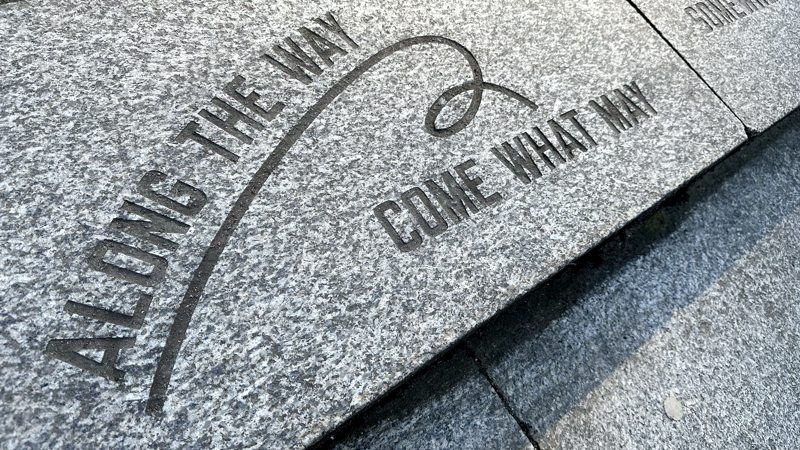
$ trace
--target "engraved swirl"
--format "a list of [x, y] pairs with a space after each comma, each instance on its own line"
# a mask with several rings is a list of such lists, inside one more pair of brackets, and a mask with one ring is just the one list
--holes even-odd
[[[424, 127], [432, 136], [447, 137], [462, 131], [475, 117], [482, 101], [484, 90], [491, 90], [501, 93], [520, 102], [525, 106], [534, 110], [538, 108], [536, 104], [512, 90], [484, 81], [482, 72], [477, 61], [468, 49], [453, 40], [438, 36], [420, 36], [400, 41], [379, 51], [363, 62], [338, 81], [311, 107], [289, 131], [263, 163], [240, 195], [222, 224], [193, 274], [186, 292], [179, 306], [157, 365], [146, 408], [148, 414], [160, 413], [166, 400], [166, 394], [177, 357], [184, 340], [193, 315], [210, 277], [230, 238], [262, 187], [287, 153], [319, 115], [344, 91], [366, 72], [392, 54], [410, 47], [425, 44], [439, 44], [453, 48], [464, 57], [472, 73], [472, 81], [449, 88], [427, 110]], [[445, 106], [457, 96], [468, 91], [472, 91], [472, 98], [468, 107], [462, 116], [452, 124], [443, 128], [438, 128], [435, 123]]]

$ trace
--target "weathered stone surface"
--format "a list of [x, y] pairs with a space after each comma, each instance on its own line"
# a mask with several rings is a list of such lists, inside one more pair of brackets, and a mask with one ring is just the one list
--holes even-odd
[[636, 5], [662, 34], [750, 129], [760, 132], [800, 105], [800, 32], [800, 3], [792, 0], [688, 0], [680, 2], [668, 0], [633, 0]]
[[[690, 305], [676, 312], [666, 326], [557, 423], [539, 443], [542, 448], [586, 449], [599, 447], [702, 448], [758, 447], [793, 448], [800, 433], [800, 360], [797, 349], [800, 344], [800, 309], [797, 298], [800, 287], [800, 215], [795, 214], [780, 226]], [[672, 421], [661, 411], [660, 398], [668, 395], [679, 397], [684, 405], [681, 421]]]
[[[470, 342], [495, 385], [542, 448], [650, 447], [689, 448], [758, 447], [773, 438], [776, 448], [786, 447], [784, 438], [797, 436], [795, 427], [797, 355], [796, 349], [796, 238], [787, 239], [784, 248], [778, 248], [781, 239], [797, 227], [797, 212], [800, 207], [800, 163], [795, 156], [800, 137], [800, 114], [795, 113], [715, 167], [642, 222], [592, 252], [579, 268], [569, 271], [496, 319], [486, 331]], [[683, 417], [676, 423], [665, 414], [665, 399], [674, 395], [683, 405]]]
[[[187, 446], [291, 448], [306, 445], [384, 392], [461, 336], [734, 148], [745, 137], [740, 123], [624, 1], [567, 1], [542, 3], [501, 1], [356, 3], [250, 2], [130, 2], [69, 5], [31, 1], [5, 4], [0, 9], [1, 107], [0, 232], [3, 441], [23, 447]], [[552, 142], [553, 171], [529, 148], [543, 175], [524, 185], [494, 153], [510, 157], [502, 142], [526, 146], [525, 131], [538, 140], [537, 128]], [[469, 221], [443, 212], [437, 228], [432, 213], [413, 220], [409, 209], [438, 205], [434, 182], [461, 186], [471, 205]], [[286, 65], [291, 59], [273, 47], [291, 48], [287, 36], [313, 54], [308, 74], [290, 76], [262, 54]], [[601, 117], [602, 96], [626, 111], [615, 124]], [[567, 131], [579, 143], [569, 158]]]
[[366, 420], [339, 436], [335, 436], [335, 443], [323, 448], [337, 450], [364, 449], [377, 449], [442, 450], [447, 449], [470, 450], [492, 450], [499, 449], [520, 450], [533, 448], [484, 375], [480, 373], [474, 361], [459, 350], [454, 357], [440, 362], [385, 404], [371, 410]]

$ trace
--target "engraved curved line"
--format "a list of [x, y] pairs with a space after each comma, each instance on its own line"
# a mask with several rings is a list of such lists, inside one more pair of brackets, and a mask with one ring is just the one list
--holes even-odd
[[[196, 306], [217, 263], [231, 236], [260, 190], [286, 154], [323, 110], [329, 106], [344, 90], [355, 82], [360, 76], [387, 57], [399, 51], [415, 45], [426, 44], [441, 44], [454, 48], [465, 57], [472, 72], [472, 81], [450, 88], [437, 99], [429, 109], [425, 121], [425, 130], [436, 137], [446, 137], [461, 131], [472, 121], [480, 106], [484, 89], [494, 90], [517, 100], [535, 111], [539, 106], [518, 93], [494, 84], [484, 82], [478, 62], [468, 49], [453, 40], [437, 36], [420, 36], [400, 41], [379, 51], [355, 68], [336, 83], [313, 105], [287, 133], [257, 171], [237, 200], [213, 239], [194, 273], [171, 326], [166, 342], [157, 365], [145, 411], [149, 414], [160, 412], [163, 408], [172, 372]], [[445, 105], [458, 95], [469, 90], [473, 92], [472, 100], [464, 115], [449, 127], [437, 128], [435, 122]]]

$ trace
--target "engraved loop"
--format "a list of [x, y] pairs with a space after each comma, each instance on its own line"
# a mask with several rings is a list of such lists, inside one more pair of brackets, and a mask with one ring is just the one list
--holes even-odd
[[[534, 102], [511, 90], [492, 83], [486, 83], [481, 80], [473, 79], [473, 81], [452, 87], [439, 96], [428, 110], [425, 120], [425, 129], [429, 134], [439, 137], [448, 137], [461, 131], [470, 123], [475, 116], [482, 100], [482, 96], [485, 89], [497, 91], [519, 101], [519, 102], [535, 111], [539, 108]], [[469, 107], [463, 116], [450, 126], [443, 128], [437, 128], [435, 122], [443, 109], [450, 101], [462, 93], [468, 91], [473, 91], [473, 97]], [[480, 70], [478, 67], [478, 73], [480, 76]]]
[[[410, 47], [423, 44], [441, 44], [455, 49], [465, 57], [472, 72], [472, 81], [449, 89], [443, 93], [429, 109], [425, 121], [425, 128], [428, 133], [440, 137], [448, 137], [462, 130], [471, 122], [478, 110], [484, 89], [495, 90], [515, 99], [534, 110], [538, 108], [534, 103], [513, 91], [484, 81], [477, 60], [465, 47], [453, 40], [438, 36], [420, 36], [400, 41], [377, 52], [348, 73], [335, 84], [295, 123], [260, 167], [243, 190], [212, 240], [200, 263], [194, 272], [184, 296], [179, 306], [157, 365], [145, 410], [149, 414], [154, 414], [162, 411], [172, 373], [194, 312], [209, 280], [230, 238], [261, 189], [287, 153], [313, 122], [336, 98], [362, 75], [390, 55]], [[454, 124], [441, 129], [435, 127], [434, 122], [446, 104], [456, 96], [469, 90], [473, 91], [473, 98], [465, 114]]]

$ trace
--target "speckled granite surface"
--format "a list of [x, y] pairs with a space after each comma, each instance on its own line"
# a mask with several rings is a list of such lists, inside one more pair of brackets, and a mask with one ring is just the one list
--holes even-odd
[[[436, 394], [409, 396], [408, 392], [428, 391], [442, 373], [459, 371], [465, 365], [460, 358], [445, 359], [394, 391], [380, 406], [371, 408], [334, 434], [330, 441], [357, 442], [362, 449], [383, 449], [390, 438], [393, 447], [432, 449], [442, 447], [437, 439], [458, 422], [473, 430], [491, 398], [504, 398], [509, 414], [540, 448], [793, 448], [797, 446], [797, 317], [797, 231], [800, 208], [800, 163], [794, 155], [800, 146], [800, 114], [798, 110], [670, 198], [656, 210], [584, 256], [571, 267], [488, 323], [465, 344], [470, 347], [493, 389], [466, 405], [456, 393], [470, 389], [472, 378], [452, 377], [452, 384], [433, 389]], [[508, 434], [506, 426], [472, 432], [492, 443]], [[430, 412], [448, 409], [438, 420], [430, 420]]]
[[484, 375], [480, 373], [473, 359], [464, 354], [463, 350], [457, 352], [452, 358], [441, 361], [385, 405], [371, 411], [369, 418], [337, 440], [335, 444], [321, 447], [327, 450], [386, 449], [407, 450], [435, 449], [484, 450], [506, 449], [511, 450], [533, 450], [533, 446], [508, 412]]
[[[800, 214], [795, 214], [771, 233], [691, 304], [675, 310], [665, 326], [555, 424], [538, 443], [542, 449], [591, 449], [601, 447], [626, 448], [796, 448], [800, 437], [800, 356], [797, 351], [800, 340], [800, 305], [797, 300], [800, 289]], [[682, 404], [682, 415], [669, 417], [663, 405], [670, 396]]]
[[[791, 448], [796, 446], [797, 428], [797, 301], [797, 224], [800, 207], [800, 163], [795, 156], [800, 145], [800, 111], [796, 112], [726, 159], [648, 217], [584, 257], [579, 267], [567, 272], [502, 314], [469, 342], [500, 395], [542, 448], [650, 447], [661, 448]], [[670, 395], [682, 403], [683, 418], [676, 422], [667, 417], [663, 403]]]
[[670, 0], [632, 0], [650, 21], [750, 129], [759, 133], [800, 105], [800, 3], [795, 0], [732, 0], [726, 1], [708, 0], [698, 1], [686, 0], [678, 2]]
[[[34, 1], [4, 4], [0, 9], [0, 90], [0, 200], [0, 298], [3, 442], [18, 447], [190, 446], [296, 448], [307, 444], [380, 395], [460, 337], [735, 147], [745, 138], [741, 124], [624, 1], [430, 3], [128, 2], [69, 5]], [[314, 54], [303, 75], [290, 76], [287, 35]], [[523, 133], [543, 145], [538, 129], [552, 144], [541, 159]], [[438, 209], [445, 193], [466, 199], [449, 210]], [[522, 144], [534, 155], [527, 161], [510, 153]], [[515, 176], [508, 168], [529, 164]]]

